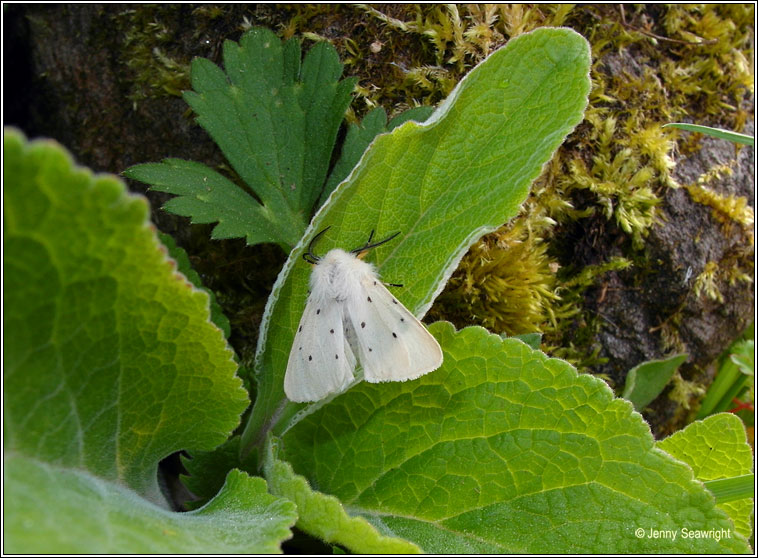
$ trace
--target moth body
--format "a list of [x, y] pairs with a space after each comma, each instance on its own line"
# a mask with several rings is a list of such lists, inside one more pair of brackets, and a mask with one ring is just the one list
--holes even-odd
[[334, 248], [315, 262], [310, 279], [310, 294], [293, 342], [285, 376], [284, 387], [287, 397], [294, 402], [316, 401], [332, 393], [343, 391], [353, 382], [356, 364], [360, 362], [365, 380], [373, 383], [387, 381], [403, 381], [417, 378], [439, 367], [442, 363], [443, 355], [438, 343], [410, 311], [406, 309], [382, 283], [372, 265], [359, 259], [355, 254]]
[[377, 278], [373, 265], [363, 261], [354, 255], [339, 249], [333, 249], [323, 256], [313, 268], [310, 279], [311, 296], [313, 300], [330, 300], [340, 303], [345, 302], [358, 286], [368, 279], [373, 280]]

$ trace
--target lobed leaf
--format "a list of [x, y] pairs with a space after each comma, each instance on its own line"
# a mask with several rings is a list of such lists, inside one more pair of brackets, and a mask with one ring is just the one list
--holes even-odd
[[355, 78], [338, 81], [343, 70], [334, 47], [327, 43], [319, 43], [307, 53], [301, 67], [299, 42], [293, 38], [283, 44], [274, 33], [264, 28], [254, 28], [244, 35], [239, 42], [225, 41], [223, 51], [225, 72], [207, 59], [197, 58], [192, 63], [192, 91], [184, 92], [184, 98], [197, 115], [197, 121], [219, 146], [232, 167], [255, 197], [203, 164], [167, 158], [164, 162], [132, 166], [124, 175], [149, 184], [152, 188], [179, 196], [166, 204], [165, 209], [180, 215], [192, 217], [194, 223], [219, 223], [213, 232], [214, 238], [245, 237], [248, 243], [275, 242], [290, 248], [300, 239], [317, 199], [323, 190], [338, 130], [350, 101]]
[[150, 184], [151, 189], [177, 195], [164, 205], [164, 209], [177, 215], [190, 217], [193, 224], [218, 223], [212, 232], [212, 238], [217, 239], [244, 237], [248, 244], [267, 242], [276, 243], [281, 242], [288, 243], [295, 242], [303, 225], [284, 208], [277, 212], [259, 202], [224, 176], [201, 163], [172, 158], [160, 162], [136, 165], [124, 171], [124, 176]]

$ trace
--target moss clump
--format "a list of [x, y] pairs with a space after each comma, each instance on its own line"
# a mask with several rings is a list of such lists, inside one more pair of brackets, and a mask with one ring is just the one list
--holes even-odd
[[717, 275], [719, 267], [717, 262], [710, 261], [706, 264], [705, 268], [694, 281], [693, 293], [697, 298], [703, 294], [712, 300], [723, 303], [724, 299], [718, 287]]
[[[593, 195], [592, 205], [600, 210], [606, 219], [614, 219], [623, 231], [630, 235], [635, 249], [641, 249], [644, 244], [644, 237], [656, 218], [656, 207], [661, 201], [654, 191], [654, 182], [667, 182], [669, 166], [665, 164], [658, 166], [642, 164], [643, 150], [631, 148], [629, 136], [620, 137], [616, 132], [616, 119], [610, 115], [601, 120], [599, 112], [591, 112], [586, 119], [596, 125], [590, 130], [589, 139], [595, 146], [591, 166], [587, 166], [581, 157], [575, 156], [569, 163], [569, 173], [561, 179], [563, 191], [569, 195], [575, 190], [586, 190]], [[666, 158], [668, 142], [663, 142], [663, 152], [655, 154], [659, 160]]]
[[729, 165], [720, 165], [713, 168], [695, 182], [686, 186], [693, 201], [711, 207], [714, 218], [727, 227], [733, 224], [738, 224], [753, 245], [753, 239], [754, 211], [748, 204], [747, 198], [740, 196], [725, 196], [710, 188], [708, 184], [725, 175], [732, 175], [732, 170]]
[[487, 236], [473, 246], [452, 277], [432, 310], [430, 315], [451, 320], [460, 327], [476, 323], [498, 333], [512, 334], [545, 331], [545, 322], [556, 323], [560, 298], [556, 293], [555, 264], [547, 255], [547, 246], [538, 236], [528, 234], [521, 223], [514, 227], [508, 227]]
[[189, 88], [190, 80], [190, 60], [177, 49], [175, 29], [175, 20], [179, 11], [177, 6], [161, 8], [154, 6], [142, 6], [119, 13], [116, 19], [124, 34], [123, 48], [121, 56], [126, 65], [134, 74], [132, 88], [127, 97], [135, 104], [148, 97], [181, 96], [181, 91]]
[[[376, 106], [383, 106], [391, 116], [416, 105], [433, 105], [444, 99], [468, 70], [509, 39], [542, 26], [570, 26], [590, 41], [593, 55], [592, 90], [584, 123], [571, 135], [536, 183], [522, 213], [504, 228], [474, 244], [431, 312], [460, 324], [478, 323], [498, 332], [545, 331], [543, 346], [556, 348], [555, 354], [588, 366], [598, 362], [596, 334], [603, 325], [596, 313], [585, 309], [585, 294], [632, 260], [641, 274], [646, 273], [643, 246], [660, 215], [662, 195], [677, 185], [671, 174], [676, 151], [684, 155], [699, 150], [699, 135], [660, 128], [663, 123], [687, 119], [741, 132], [751, 113], [746, 99], [753, 93], [752, 56], [754, 6], [749, 4], [649, 5], [377, 5], [339, 6], [302, 4], [276, 7], [136, 8], [125, 13], [129, 65], [137, 74], [137, 96], [174, 94], [187, 86], [188, 60], [174, 53], [164, 27], [177, 13], [194, 19], [187, 41], [198, 40], [206, 24], [223, 20], [230, 33], [261, 24], [279, 31], [283, 38], [299, 35], [307, 40], [328, 40], [336, 46], [348, 74], [361, 78], [348, 118], [355, 120]], [[709, 207], [725, 227], [735, 224], [752, 236], [752, 212], [745, 199], [721, 194], [715, 186], [714, 177], [686, 187], [692, 199]], [[748, 264], [753, 236], [747, 245], [701, 274], [698, 293], [713, 297], [723, 282], [752, 280]], [[678, 344], [677, 313], [661, 317], [661, 344]]]

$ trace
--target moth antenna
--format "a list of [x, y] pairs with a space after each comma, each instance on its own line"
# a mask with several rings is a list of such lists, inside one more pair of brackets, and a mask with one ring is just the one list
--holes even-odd
[[362, 253], [386, 243], [393, 239], [401, 233], [399, 231], [384, 239], [380, 241], [376, 242], [372, 244], [371, 241], [373, 237], [374, 231], [372, 230], [368, 240], [366, 244], [359, 248], [352, 250], [351, 253], [358, 255], [362, 254]]
[[331, 226], [327, 226], [313, 237], [308, 246], [308, 251], [302, 256], [305, 261], [312, 264], [316, 264], [320, 260], [319, 256], [313, 253], [313, 246], [321, 236], [329, 230]]
[[402, 286], [403, 288], [403, 284], [391, 283], [384, 283], [388, 286], [401, 288]]

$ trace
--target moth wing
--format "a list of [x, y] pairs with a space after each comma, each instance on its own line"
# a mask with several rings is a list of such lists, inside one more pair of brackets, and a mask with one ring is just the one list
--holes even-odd
[[298, 402], [317, 401], [332, 393], [344, 391], [354, 379], [353, 373], [356, 361], [352, 350], [345, 336], [345, 327], [343, 321], [343, 303], [335, 301], [319, 301], [309, 298], [304, 311], [290, 353], [284, 380], [284, 392], [291, 401]]
[[373, 383], [385, 381], [403, 381], [417, 378], [440, 367], [443, 360], [442, 351], [437, 341], [405, 306], [396, 299], [378, 279], [370, 277], [361, 281], [362, 289], [351, 298], [346, 306], [346, 321], [350, 322], [354, 330], [354, 347], [364, 371], [364, 380]]

